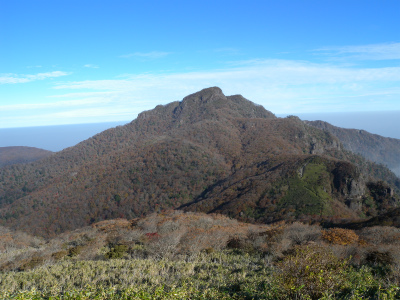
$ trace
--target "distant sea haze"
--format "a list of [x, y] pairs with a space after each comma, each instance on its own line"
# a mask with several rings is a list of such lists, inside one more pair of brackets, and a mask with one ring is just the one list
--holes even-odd
[[13, 128], [0, 129], [0, 147], [15, 146], [26, 146], [39, 148], [56, 152], [75, 145], [82, 141], [87, 139], [107, 129], [128, 123], [128, 121], [123, 122], [111, 122], [103, 123], [81, 124], [68, 125], [48, 126], [35, 127]]
[[[123, 122], [114, 122], [89, 124], [67, 125], [18, 128], [14, 128], [0, 129], [0, 147], [15, 146], [26, 146], [40, 148], [56, 152], [75, 145], [82, 141], [87, 139], [107, 129], [128, 123], [129, 121]], [[382, 136], [400, 139], [400, 111], [394, 111], [390, 112], [360, 112], [338, 113], [320, 113], [296, 114], [303, 120], [322, 120], [339, 127], [365, 130], [371, 133], [382, 135]], [[288, 115], [278, 114], [277, 117], [285, 117]]]
[[[363, 130], [386, 137], [400, 139], [400, 111], [382, 111], [380, 112], [357, 112], [335, 113], [310, 113], [292, 114], [298, 116], [300, 119], [312, 121], [319, 120], [327, 122], [335, 126], [350, 129], [356, 129]], [[276, 115], [279, 117], [285, 117], [286, 115]]]

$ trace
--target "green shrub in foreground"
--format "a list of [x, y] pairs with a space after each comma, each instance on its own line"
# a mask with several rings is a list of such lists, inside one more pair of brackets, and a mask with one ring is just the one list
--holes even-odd
[[285, 257], [282, 261], [277, 264], [277, 275], [273, 285], [279, 293], [276, 294], [276, 299], [386, 299], [400, 299], [399, 287], [392, 284], [388, 284], [387, 280], [374, 275], [376, 272], [373, 267], [364, 266], [357, 270], [353, 266], [349, 265], [347, 260], [340, 260], [327, 249], [320, 246], [304, 246], [302, 247], [296, 247], [291, 254]]
[[343, 283], [348, 266], [346, 261], [341, 261], [336, 257], [324, 248], [317, 246], [312, 247], [309, 246], [305, 247], [296, 247], [293, 254], [286, 257], [283, 261], [278, 263], [278, 268], [280, 271], [278, 277], [278, 283], [282, 286], [284, 290], [293, 292], [293, 297], [297, 297], [304, 294], [313, 299], [318, 299], [325, 295], [333, 295]]
[[129, 247], [126, 245], [120, 244], [122, 245], [116, 245], [109, 250], [105, 255], [105, 258], [108, 259], [113, 259], [122, 258], [126, 252], [127, 252]]

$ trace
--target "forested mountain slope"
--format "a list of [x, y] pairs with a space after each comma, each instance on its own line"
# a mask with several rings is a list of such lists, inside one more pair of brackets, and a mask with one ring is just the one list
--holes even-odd
[[53, 152], [42, 149], [31, 147], [14, 146], [12, 147], [0, 147], [0, 168], [6, 166], [14, 164], [27, 163], [42, 159], [50, 156]]
[[[271, 222], [283, 219], [310, 218], [357, 218], [369, 215], [373, 216], [397, 206], [399, 200], [393, 191], [400, 188], [400, 182], [390, 171], [342, 149], [340, 141], [330, 133], [307, 125], [297, 118], [277, 118], [270, 112], [238, 95], [226, 97], [218, 87], [206, 89], [186, 97], [182, 100], [141, 113], [137, 119], [126, 125], [105, 131], [73, 147], [61, 151], [42, 161], [24, 165], [11, 166], [0, 170], [0, 216], [2, 225], [36, 234], [51, 236], [59, 232], [82, 227], [97, 221], [119, 217], [130, 219], [163, 209], [183, 207], [187, 210], [198, 210], [208, 212], [220, 212], [245, 221]], [[371, 190], [371, 181], [386, 180], [389, 184], [377, 185]], [[379, 198], [375, 192], [378, 185], [386, 195]]]

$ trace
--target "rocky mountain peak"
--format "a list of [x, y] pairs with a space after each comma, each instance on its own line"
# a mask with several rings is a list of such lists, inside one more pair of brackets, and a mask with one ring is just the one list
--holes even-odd
[[257, 105], [240, 95], [226, 96], [219, 87], [210, 87], [185, 97], [174, 110], [174, 117], [187, 120], [188, 121], [194, 122], [204, 119], [213, 119], [215, 120], [241, 118], [276, 118], [274, 114], [264, 109], [261, 105]]
[[211, 102], [215, 100], [220, 100], [222, 99], [226, 100], [226, 98], [222, 91], [219, 87], [210, 87], [189, 95], [187, 96], [182, 100], [182, 104], [197, 103], [206, 103]]
[[206, 120], [232, 120], [238, 118], [276, 118], [274, 114], [267, 110], [263, 107], [252, 102], [240, 95], [226, 96], [219, 87], [210, 87], [184, 97], [181, 101], [176, 101], [166, 105], [159, 105], [154, 109], [140, 113], [137, 120], [158, 124], [161, 119], [168, 123], [161, 125], [165, 128], [173, 127], [177, 124], [191, 124]]

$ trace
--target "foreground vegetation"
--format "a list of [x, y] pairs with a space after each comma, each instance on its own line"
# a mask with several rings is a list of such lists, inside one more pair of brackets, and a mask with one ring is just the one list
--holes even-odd
[[269, 259], [256, 254], [251, 255], [242, 251], [228, 250], [199, 255], [195, 258], [186, 260], [156, 259], [117, 259], [109, 261], [66, 261], [50, 266], [43, 266], [31, 271], [21, 272], [8, 272], [0, 276], [2, 290], [0, 294], [2, 299], [297, 299], [398, 299], [400, 295], [398, 286], [393, 282], [387, 281], [387, 274], [383, 275], [381, 268], [363, 266], [359, 268], [353, 267], [346, 261], [341, 261], [323, 250], [306, 247], [298, 248], [296, 252], [274, 265]]
[[192, 213], [172, 212], [131, 221], [123, 220], [105, 221], [83, 229], [62, 235], [50, 241], [43, 241], [25, 236], [20, 236], [31, 245], [18, 244], [17, 233], [8, 234], [8, 247], [0, 248], [0, 299], [7, 299], [400, 299], [400, 256], [397, 250], [400, 244], [400, 229], [377, 226], [356, 231], [336, 228], [323, 229], [319, 226], [297, 223], [272, 226], [244, 224], [219, 215], [212, 216]]

